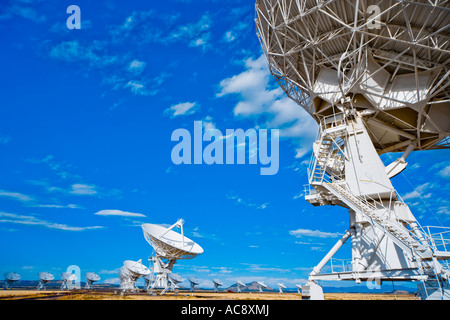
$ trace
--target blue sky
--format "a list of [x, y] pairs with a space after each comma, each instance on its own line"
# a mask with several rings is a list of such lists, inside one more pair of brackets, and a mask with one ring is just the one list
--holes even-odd
[[[16, 271], [25, 279], [34, 280], [41, 271], [51, 271], [57, 278], [70, 265], [79, 265], [82, 272], [95, 271], [102, 277], [102, 282], [118, 283], [117, 273], [123, 261], [143, 259], [145, 265], [152, 250], [143, 237], [140, 225], [144, 223], [173, 224], [179, 217], [185, 220], [185, 234], [204, 248], [205, 253], [195, 259], [176, 263], [174, 270], [184, 277], [193, 276], [204, 281], [201, 285], [212, 287], [211, 279], [220, 278], [227, 287], [239, 279], [244, 281], [261, 280], [272, 286], [283, 281], [289, 288], [305, 281], [309, 273], [349, 225], [346, 209], [330, 207], [315, 208], [303, 199], [303, 185], [307, 183], [306, 171], [317, 126], [304, 111], [286, 97], [269, 74], [256, 34], [254, 23], [254, 1], [202, 1], [198, 0], [138, 1], [21, 1], [4, 2], [0, 6], [0, 34], [2, 39], [0, 85], [0, 272]], [[276, 175], [260, 176], [260, 165], [173, 165], [171, 133], [177, 128], [186, 128], [192, 132], [194, 121], [203, 121], [205, 128], [230, 129], [266, 128], [280, 130], [279, 170]], [[394, 184], [422, 225], [449, 225], [449, 189], [450, 167], [447, 151], [414, 152], [408, 159], [410, 165], [404, 173], [394, 178]], [[81, 9], [81, 30], [68, 30], [66, 7], [76, 3]], [[346, 244], [337, 257], [350, 258], [350, 247]], [[381, 157], [387, 164], [399, 155], [393, 154]]]

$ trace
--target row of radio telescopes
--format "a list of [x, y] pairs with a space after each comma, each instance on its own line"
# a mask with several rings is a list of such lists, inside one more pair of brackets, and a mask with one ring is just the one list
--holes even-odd
[[[154, 281], [154, 278], [150, 269], [143, 265], [140, 260], [136, 262], [134, 261], [128, 260], [124, 262], [124, 266], [128, 270], [136, 275], [135, 279], [143, 278], [145, 282], [145, 290], [149, 291]], [[61, 277], [62, 283], [60, 289], [63, 290], [68, 290], [73, 288], [73, 283], [79, 279], [75, 274], [67, 272], [62, 272]], [[46, 290], [46, 285], [55, 279], [54, 275], [48, 272], [38, 272], [39, 283], [36, 290]], [[178, 284], [186, 280], [177, 274], [171, 273], [168, 274], [169, 286], [162, 294], [166, 291], [170, 291], [174, 292], [179, 288]], [[17, 281], [20, 281], [21, 277], [18, 273], [14, 272], [4, 273], [5, 281], [6, 279], [4, 289], [12, 289], [12, 284]], [[100, 276], [92, 272], [85, 272], [86, 283], [84, 289], [93, 289], [93, 283], [100, 280]], [[192, 277], [188, 277], [191, 292], [195, 292], [195, 288], [201, 281]], [[135, 281], [132, 283], [128, 283], [126, 289], [124, 289], [124, 283], [120, 283], [123, 290], [134, 291], [139, 290]], [[248, 286], [240, 280], [236, 280], [236, 289], [239, 294], [241, 292]], [[218, 279], [213, 279], [214, 292], [219, 292], [219, 287], [224, 284]], [[257, 281], [258, 291], [262, 293], [268, 286], [261, 281]], [[283, 293], [283, 290], [287, 287], [283, 284], [278, 282], [279, 293]], [[300, 294], [301, 286], [296, 284], [298, 293]], [[122, 270], [122, 277], [124, 274]]]
[[[72, 287], [73, 283], [78, 280], [77, 274], [66, 272], [62, 272], [61, 277], [62, 283], [60, 289], [63, 290], [67, 290]], [[36, 290], [46, 290], [46, 285], [55, 279], [54, 275], [48, 272], [42, 272], [38, 273], [39, 283]], [[4, 289], [10, 289], [13, 283], [20, 280], [21, 276], [15, 272], [4, 273], [5, 281], [6, 279]], [[100, 276], [93, 272], [86, 272], [85, 275], [86, 280], [85, 289], [92, 289], [92, 284], [100, 280]]]
[[[137, 280], [142, 277], [145, 282], [145, 290], [153, 295], [155, 289], [161, 289], [161, 295], [169, 291], [175, 292], [179, 288], [178, 284], [185, 280], [177, 274], [172, 272], [173, 267], [177, 260], [186, 259], [191, 259], [203, 253], [202, 247], [190, 239], [184, 236], [184, 232], [183, 228], [184, 220], [180, 219], [168, 228], [154, 224], [142, 224], [143, 236], [152, 247], [155, 253], [150, 259], [151, 267], [144, 266], [141, 259], [137, 261], [127, 260], [123, 262], [123, 266], [119, 270], [120, 290], [132, 292], [139, 289], [136, 284]], [[73, 287], [73, 283], [78, 280], [77, 274], [64, 271], [61, 275], [61, 290], [67, 290]], [[55, 278], [50, 272], [42, 272], [38, 274], [40, 280], [37, 289], [42, 290], [46, 290], [46, 284]], [[12, 283], [21, 279], [20, 275], [14, 272], [5, 273], [5, 288], [11, 288]], [[92, 272], [85, 273], [86, 282], [85, 289], [92, 289], [92, 284], [100, 280], [100, 276]], [[201, 282], [197, 279], [189, 277], [190, 291], [195, 291], [195, 287]], [[213, 279], [214, 292], [218, 292], [223, 283], [217, 279]], [[237, 288], [237, 292], [241, 292], [246, 286], [241, 280], [236, 281]], [[260, 293], [268, 286], [261, 282], [256, 282]], [[286, 288], [283, 283], [278, 283], [280, 294]], [[176, 226], [180, 229], [180, 233], [173, 230]], [[301, 286], [297, 285], [298, 292], [300, 292]]]

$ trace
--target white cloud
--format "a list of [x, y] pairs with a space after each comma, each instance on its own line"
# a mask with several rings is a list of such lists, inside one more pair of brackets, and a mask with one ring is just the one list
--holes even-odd
[[186, 102], [182, 103], [179, 103], [171, 106], [164, 111], [164, 113], [170, 115], [171, 118], [184, 115], [189, 115], [193, 114], [197, 111], [199, 107], [197, 103], [195, 102]]
[[246, 200], [240, 197], [235, 194], [228, 194], [227, 197], [227, 199], [232, 200], [237, 204], [243, 205], [249, 207], [251, 207], [262, 210], [267, 208], [269, 205], [269, 203], [268, 202], [262, 203], [257, 203], [249, 199]]
[[203, 49], [207, 48], [208, 42], [212, 33], [210, 33], [211, 19], [208, 14], [204, 14], [197, 22], [186, 24], [180, 26], [171, 33], [168, 38], [163, 40], [169, 42], [177, 41], [181, 41], [188, 42], [190, 47], [200, 47]]
[[241, 22], [232, 27], [230, 30], [226, 31], [223, 37], [226, 43], [227, 42], [232, 42], [239, 38], [239, 33], [248, 28], [248, 25], [245, 23]]
[[95, 185], [79, 184], [73, 184], [69, 193], [79, 195], [92, 195], [97, 194], [97, 191], [95, 190], [96, 186]]
[[41, 204], [35, 204], [37, 205], [33, 205], [30, 207], [48, 208], [62, 208], [77, 209], [81, 209], [84, 207], [78, 206], [80, 205], [70, 204], [66, 205], [52, 204], [45, 204], [47, 205]]
[[338, 233], [335, 233], [325, 232], [317, 230], [303, 229], [298, 229], [296, 230], [291, 230], [290, 229], [289, 234], [294, 236], [298, 238], [305, 237], [310, 237], [329, 238], [333, 238], [338, 237], [342, 234]]
[[146, 64], [145, 62], [134, 59], [128, 66], [128, 71], [132, 72], [133, 74], [137, 75], [143, 72], [144, 68], [145, 68]]
[[317, 130], [317, 124], [310, 115], [292, 100], [286, 96], [282, 89], [275, 83], [271, 82], [272, 77], [265, 58], [262, 54], [257, 60], [250, 58], [245, 61], [245, 70], [241, 73], [225, 79], [220, 82], [220, 91], [215, 96], [222, 97], [230, 95], [240, 98], [233, 110], [234, 116], [238, 118], [248, 118], [255, 119], [258, 123], [259, 128], [280, 129], [280, 137], [292, 138], [298, 146], [296, 152], [298, 157], [302, 157], [311, 149]]
[[450, 178], [450, 165], [445, 166], [443, 169], [442, 168], [439, 172], [439, 175], [446, 178]]
[[23, 202], [29, 202], [34, 201], [34, 198], [24, 194], [16, 192], [11, 192], [3, 190], [0, 190], [0, 197], [4, 197]]
[[96, 229], [101, 229], [105, 227], [99, 226], [79, 227], [71, 226], [64, 224], [53, 222], [37, 218], [33, 216], [21, 215], [3, 212], [0, 212], [0, 223], [9, 223], [25, 225], [32, 226], [36, 226], [45, 227], [51, 229], [55, 229], [67, 231], [80, 231]]
[[440, 206], [436, 212], [438, 214], [446, 215], [450, 215], [450, 211], [449, 207], [445, 206], [441, 206], [441, 208]]
[[15, 15], [34, 22], [39, 23], [43, 23], [47, 21], [46, 15], [37, 14], [39, 13], [33, 8], [27, 6], [28, 1], [17, 1], [9, 7], [5, 8], [1, 8], [3, 12], [0, 15], [0, 20], [11, 19]]
[[76, 40], [71, 41], [65, 41], [58, 44], [51, 49], [50, 53], [50, 57], [69, 62], [82, 62], [91, 67], [104, 67], [115, 63], [119, 61], [119, 57], [108, 55], [104, 52], [105, 50], [106, 43], [101, 41], [93, 41], [87, 44], [82, 44]]
[[430, 183], [425, 183], [423, 184], [418, 186], [412, 191], [406, 194], [402, 197], [404, 201], [405, 200], [419, 198], [419, 197], [424, 198], [428, 198], [432, 195], [431, 194], [427, 194], [423, 195], [424, 192], [430, 188]]
[[111, 210], [107, 209], [109, 210], [102, 210], [95, 213], [95, 215], [110, 216], [115, 216], [134, 217], [147, 217], [143, 214], [139, 213], [134, 213], [125, 211], [117, 210]]

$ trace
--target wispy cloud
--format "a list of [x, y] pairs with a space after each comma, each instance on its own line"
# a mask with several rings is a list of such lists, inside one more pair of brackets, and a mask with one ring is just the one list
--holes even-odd
[[231, 193], [227, 195], [227, 199], [232, 200], [237, 204], [258, 209], [266, 209], [269, 205], [269, 203], [268, 202], [260, 203], [254, 202], [253, 200], [249, 199], [244, 199], [241, 197], [233, 193]]
[[298, 238], [307, 237], [330, 238], [334, 238], [342, 235], [340, 233], [322, 232], [324, 231], [305, 229], [297, 229], [295, 230], [291, 230], [290, 229], [289, 234], [294, 236]]
[[168, 115], [172, 118], [179, 116], [182, 116], [194, 114], [199, 108], [199, 105], [195, 102], [185, 102], [183, 103], [179, 103], [171, 106], [164, 111], [164, 114]]
[[291, 269], [280, 268], [280, 267], [275, 266], [275, 267], [263, 265], [261, 264], [241, 263], [243, 265], [247, 266], [246, 270], [250, 271], [251, 272], [279, 272], [286, 273], [291, 272]]
[[5, 20], [13, 18], [15, 16], [23, 18], [31, 21], [37, 23], [43, 23], [47, 21], [46, 16], [38, 13], [38, 11], [28, 5], [32, 2], [28, 1], [13, 1], [10, 6], [6, 7], [0, 7], [2, 9], [0, 15], [0, 20]]
[[107, 42], [103, 41], [98, 41], [96, 40], [89, 43], [81, 43], [77, 40], [73, 40], [69, 41], [64, 41], [52, 47], [49, 53], [50, 57], [68, 62], [79, 62], [83, 63], [83, 66], [90, 68], [99, 68], [111, 65], [120, 61], [119, 57], [107, 54], [105, 51], [107, 50]]
[[120, 210], [116, 210], [106, 209], [107, 210], [102, 210], [95, 213], [95, 215], [108, 216], [114, 216], [133, 217], [146, 217], [146, 215], [139, 213], [134, 213]]
[[439, 171], [439, 175], [442, 177], [446, 178], [450, 178], [450, 164], [448, 165], [447, 165]]
[[102, 229], [106, 227], [100, 226], [76, 227], [65, 224], [53, 222], [37, 218], [38, 217], [27, 215], [21, 215], [10, 213], [0, 212], [0, 223], [8, 223], [25, 225], [30, 226], [45, 227], [45, 228], [62, 230], [67, 231], [83, 231], [87, 230]]
[[204, 14], [198, 21], [191, 23], [181, 25], [171, 32], [169, 36], [164, 40], [169, 42], [180, 41], [188, 43], [189, 46], [194, 47], [199, 47], [203, 49], [207, 48], [211, 36], [210, 29], [212, 21], [209, 14]]
[[133, 62], [132, 60], [128, 66], [128, 71], [129, 71], [135, 75], [138, 75], [142, 73], [146, 65], [146, 63], [145, 62], [134, 59]]
[[18, 201], [23, 202], [28, 202], [35, 201], [35, 198], [32, 197], [21, 193], [16, 192], [12, 192], [3, 190], [0, 190], [0, 197], [3, 197]]
[[94, 195], [98, 193], [96, 190], [96, 186], [95, 185], [79, 184], [74, 184], [71, 186], [71, 190], [69, 192], [70, 194], [81, 195]]
[[404, 201], [405, 200], [419, 198], [427, 198], [431, 197], [431, 193], [429, 193], [425, 194], [426, 191], [430, 189], [431, 185], [430, 183], [425, 183], [418, 186], [412, 191], [408, 193], [407, 193], [402, 197]]

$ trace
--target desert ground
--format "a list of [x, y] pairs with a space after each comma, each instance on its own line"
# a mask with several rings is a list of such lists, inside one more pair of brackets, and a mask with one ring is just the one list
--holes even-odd
[[[230, 292], [221, 292], [215, 293], [211, 291], [197, 291], [195, 292], [181, 291], [177, 293], [167, 293], [164, 295], [150, 295], [145, 292], [129, 293], [122, 293], [118, 290], [97, 290], [73, 290], [69, 291], [51, 290], [44, 291], [30, 290], [0, 290], [0, 300], [301, 300], [301, 294], [289, 292], [281, 294], [277, 292], [258, 293], [256, 292], [244, 292], [240, 293]], [[324, 293], [325, 300], [415, 300], [419, 299], [415, 295], [406, 293], [394, 294], [375, 294], [353, 293]]]

